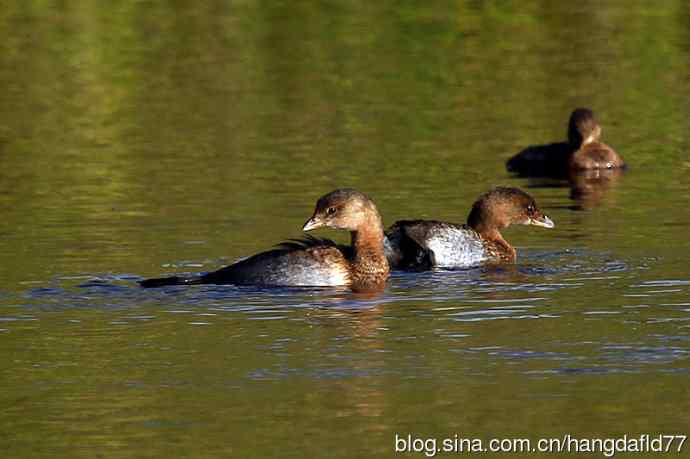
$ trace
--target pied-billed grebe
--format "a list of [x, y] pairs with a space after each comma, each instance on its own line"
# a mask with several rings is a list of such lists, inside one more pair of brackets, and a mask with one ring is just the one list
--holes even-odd
[[275, 249], [254, 255], [214, 272], [192, 278], [170, 277], [140, 281], [142, 287], [159, 287], [169, 285], [208, 284], [223, 284], [269, 286], [350, 286], [355, 290], [381, 287], [389, 276], [389, 268], [385, 257], [383, 245], [384, 236], [381, 218], [373, 201], [360, 192], [350, 189], [339, 189], [320, 198], [317, 202], [313, 216], [304, 224], [303, 231], [308, 231], [323, 227], [348, 230], [351, 234], [352, 247], [342, 247], [329, 240], [310, 237], [281, 244]]
[[625, 164], [623, 160], [611, 147], [600, 141], [601, 128], [595, 119], [592, 111], [587, 108], [578, 108], [572, 112], [568, 125], [568, 141], [545, 145], [531, 146], [509, 159], [506, 164], [507, 170], [525, 176], [542, 176], [567, 177], [569, 171], [624, 168]]
[[538, 207], [534, 199], [527, 193], [517, 188], [497, 187], [480, 196], [473, 205], [465, 225], [426, 220], [398, 221], [386, 231], [386, 254], [391, 268], [412, 269], [427, 269], [434, 266], [451, 268], [475, 266], [487, 262], [491, 263], [504, 261], [511, 262], [516, 259], [516, 251], [501, 235], [500, 230], [514, 224], [532, 225], [553, 228], [554, 224]]

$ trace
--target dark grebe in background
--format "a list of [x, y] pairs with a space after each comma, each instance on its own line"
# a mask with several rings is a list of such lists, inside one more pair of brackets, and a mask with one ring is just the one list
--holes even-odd
[[412, 269], [427, 269], [431, 267], [469, 267], [488, 262], [513, 262], [516, 258], [516, 251], [501, 235], [500, 230], [514, 224], [532, 225], [553, 228], [554, 224], [538, 207], [534, 199], [527, 193], [517, 188], [497, 187], [480, 196], [473, 205], [465, 225], [437, 221], [423, 220], [397, 221], [386, 232], [386, 254], [391, 268]]
[[506, 164], [508, 171], [517, 173], [522, 176], [543, 176], [565, 178], [573, 171], [597, 169], [613, 169], [626, 168], [623, 160], [611, 147], [600, 141], [601, 133], [601, 127], [597, 122], [592, 111], [587, 108], [578, 108], [572, 112], [568, 125], [568, 141], [528, 147], [508, 160]]
[[352, 246], [348, 247], [340, 246], [329, 240], [310, 237], [286, 242], [274, 249], [248, 257], [217, 271], [193, 278], [171, 277], [145, 280], [140, 282], [142, 287], [158, 287], [170, 285], [217, 284], [268, 286], [350, 286], [356, 290], [376, 289], [384, 285], [390, 271], [384, 253], [384, 238], [382, 221], [375, 204], [365, 195], [353, 189], [339, 189], [319, 198], [313, 216], [304, 224], [303, 231], [308, 231], [323, 227], [347, 230], [351, 233]]

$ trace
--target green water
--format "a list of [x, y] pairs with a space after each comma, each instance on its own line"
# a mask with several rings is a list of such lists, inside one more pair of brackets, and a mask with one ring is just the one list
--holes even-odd
[[[690, 157], [688, 142], [690, 83], [690, 9], [684, 1], [460, 2], [62, 2], [6, 0], [0, 9], [0, 447], [4, 457], [394, 457], [396, 435], [493, 438], [608, 437], [659, 433], [690, 435], [690, 213]], [[463, 221], [475, 196], [496, 184], [525, 187], [557, 225], [555, 229], [512, 227], [503, 234], [519, 250], [518, 264], [501, 268], [415, 274], [396, 273], [380, 296], [363, 297], [340, 291], [260, 290], [225, 286], [150, 291], [136, 288], [136, 278], [211, 270], [299, 234], [318, 196], [343, 185], [363, 190], [376, 201], [386, 223], [410, 217]], [[595, 109], [605, 138], [631, 165], [626, 175], [575, 200], [565, 184], [516, 178], [505, 172], [504, 161], [527, 145], [564, 140], [569, 111], [580, 105]], [[346, 235], [325, 231], [318, 234], [346, 241]], [[672, 452], [638, 457], [683, 457]], [[499, 456], [537, 457], [526, 453]]]

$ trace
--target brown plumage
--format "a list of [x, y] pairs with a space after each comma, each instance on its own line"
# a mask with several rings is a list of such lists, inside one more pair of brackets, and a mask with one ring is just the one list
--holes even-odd
[[350, 286], [356, 290], [374, 289], [385, 284], [389, 271], [383, 250], [383, 229], [381, 219], [375, 204], [365, 195], [351, 189], [340, 189], [326, 195], [318, 200], [313, 216], [304, 225], [304, 232], [323, 227], [348, 230], [351, 234], [352, 247], [337, 246], [333, 241], [311, 237], [290, 240], [281, 244], [277, 248], [257, 254], [214, 272], [193, 278], [173, 277], [140, 281], [142, 287], [159, 287], [167, 285], [208, 284], [224, 284], [270, 286]]
[[322, 227], [348, 230], [351, 234], [351, 248], [343, 252], [344, 261], [350, 275], [350, 281], [354, 289], [363, 289], [379, 286], [385, 282], [389, 274], [389, 267], [384, 252], [384, 240], [383, 225], [379, 212], [372, 200], [365, 195], [353, 189], [341, 189], [324, 196], [318, 201], [313, 215], [305, 224], [303, 230], [308, 231]]
[[501, 230], [513, 224], [535, 225], [550, 228], [554, 226], [553, 222], [540, 210], [531, 196], [518, 188], [497, 187], [482, 195], [476, 200], [471, 209], [465, 225], [426, 220], [398, 221], [387, 230], [387, 254], [390, 265], [395, 268], [410, 269], [426, 269], [433, 266], [448, 267], [466, 267], [488, 262], [506, 261], [511, 262], [516, 259], [516, 250], [502, 237]]
[[578, 108], [573, 111], [570, 117], [568, 125], [568, 141], [545, 145], [531, 146], [509, 159], [506, 164], [508, 170], [524, 176], [547, 176], [563, 178], [567, 177], [569, 172], [581, 170], [625, 168], [625, 162], [612, 148], [600, 141], [601, 133], [601, 127], [596, 120], [592, 111], [586, 108]]

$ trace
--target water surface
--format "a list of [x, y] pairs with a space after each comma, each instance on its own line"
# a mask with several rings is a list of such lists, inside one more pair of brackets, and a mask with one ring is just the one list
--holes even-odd
[[[0, 11], [0, 356], [0, 446], [7, 457], [392, 457], [395, 434], [429, 437], [603, 437], [649, 433], [689, 434], [690, 322], [688, 100], [690, 93], [690, 11], [684, 2], [472, 2], [441, 2], [430, 6], [384, 2], [226, 2], [162, 4], [126, 1], [111, 5], [7, 1]], [[141, 290], [134, 282], [142, 277], [208, 271], [297, 235], [319, 195], [346, 185], [370, 194], [388, 222], [415, 216], [463, 222], [475, 196], [495, 185], [526, 187], [557, 225], [555, 229], [512, 227], [504, 234], [519, 250], [518, 264], [497, 268], [394, 274], [383, 293], [366, 297], [343, 290], [260, 289], [219, 286]], [[631, 164], [627, 174], [576, 199], [566, 183], [515, 178], [505, 172], [504, 160], [527, 145], [563, 140], [569, 111], [578, 106], [592, 106], [603, 125], [604, 138]], [[319, 234], [346, 242], [346, 235], [325, 231]]]

